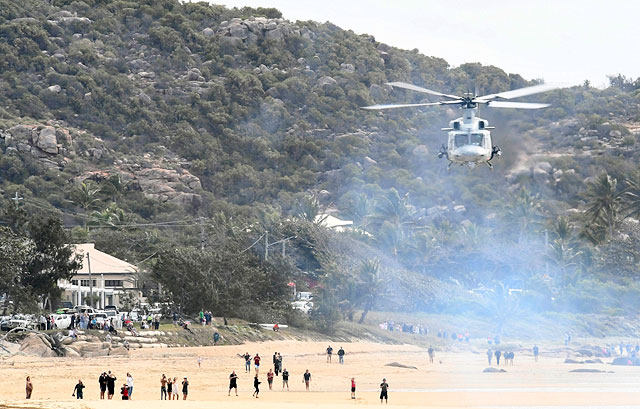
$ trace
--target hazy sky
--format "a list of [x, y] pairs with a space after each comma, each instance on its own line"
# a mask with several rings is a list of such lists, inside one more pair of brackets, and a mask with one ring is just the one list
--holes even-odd
[[606, 75], [619, 73], [634, 78], [640, 77], [640, 1], [602, 0], [478, 0], [472, 1], [456, 0], [215, 0], [211, 3], [224, 4], [230, 7], [276, 7], [290, 20], [329, 21], [345, 29], [374, 35], [376, 40], [404, 49], [418, 48], [423, 54], [441, 57], [454, 66], [467, 62], [480, 62], [486, 65], [495, 65], [511, 73], [518, 73], [529, 79], [541, 78], [548, 82], [578, 84], [589, 78], [593, 85], [602, 86], [607, 83]]

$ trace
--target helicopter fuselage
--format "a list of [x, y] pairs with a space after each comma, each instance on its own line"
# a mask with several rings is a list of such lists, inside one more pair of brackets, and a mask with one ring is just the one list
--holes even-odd
[[464, 107], [464, 116], [450, 121], [449, 128], [443, 128], [443, 130], [448, 131], [448, 142], [446, 148], [441, 153], [452, 163], [467, 164], [471, 166], [481, 162], [488, 163], [498, 151], [492, 144], [491, 134], [489, 130], [488, 121], [484, 119], [476, 117], [475, 112], [477, 108], [468, 108]]

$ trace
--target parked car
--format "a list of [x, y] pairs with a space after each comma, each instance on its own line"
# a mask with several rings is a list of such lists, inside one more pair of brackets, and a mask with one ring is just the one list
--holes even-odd
[[309, 301], [295, 301], [291, 303], [293, 309], [299, 310], [305, 313], [309, 313], [313, 307], [313, 302]]
[[54, 322], [54, 326], [59, 329], [68, 329], [71, 325], [71, 315], [69, 314], [54, 314], [53, 316]]

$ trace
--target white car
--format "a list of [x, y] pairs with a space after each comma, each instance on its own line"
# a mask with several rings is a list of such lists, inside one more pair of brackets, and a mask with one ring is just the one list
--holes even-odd
[[313, 302], [309, 301], [295, 301], [291, 303], [293, 309], [299, 310], [305, 313], [309, 313], [313, 307]]
[[61, 329], [67, 329], [70, 327], [71, 323], [71, 315], [65, 314], [54, 314], [53, 316], [54, 320], [54, 324], [56, 328]]

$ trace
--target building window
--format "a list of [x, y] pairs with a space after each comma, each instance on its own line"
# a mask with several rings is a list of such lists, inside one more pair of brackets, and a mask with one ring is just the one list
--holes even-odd
[[123, 280], [105, 280], [105, 287], [123, 287]]
[[[90, 286], [89, 281], [91, 281], [87, 279], [85, 280], [81, 280], [81, 286], [85, 287], [89, 287]], [[96, 280], [91, 280], [92, 282], [92, 286], [95, 287], [96, 287]]]

